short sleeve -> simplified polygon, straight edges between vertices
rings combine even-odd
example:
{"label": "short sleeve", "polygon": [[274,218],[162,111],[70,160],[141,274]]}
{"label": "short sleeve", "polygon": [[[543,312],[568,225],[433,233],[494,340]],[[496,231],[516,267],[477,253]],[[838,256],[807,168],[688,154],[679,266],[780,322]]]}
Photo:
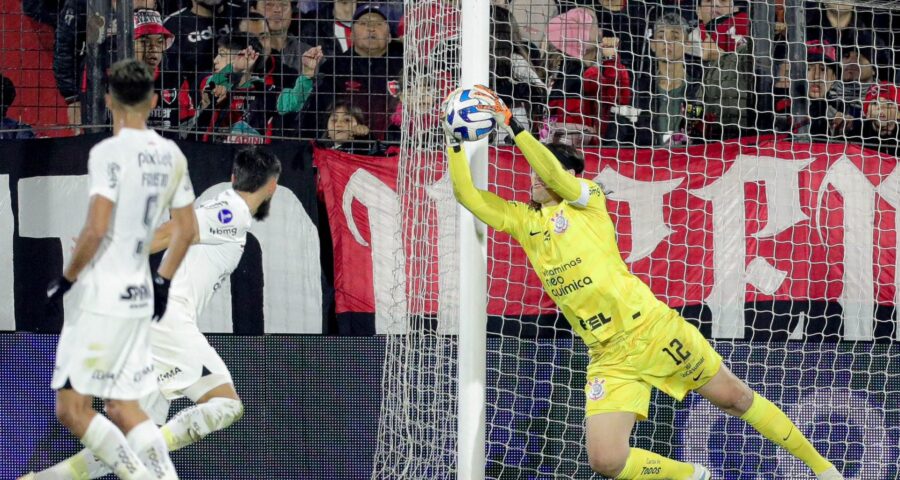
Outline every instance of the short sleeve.
{"label": "short sleeve", "polygon": [[119,164],[104,145],[100,144],[91,149],[89,156],[88,169],[90,185],[89,196],[100,195],[115,203],[118,199],[118,194],[120,182],[121,168]]}
{"label": "short sleeve", "polygon": [[199,244],[218,245],[228,243],[243,242],[250,222],[244,218],[239,210],[228,203],[214,200],[206,203],[195,210],[198,226]]}
{"label": "short sleeve", "polygon": [[178,162],[176,165],[176,177],[178,181],[171,203],[171,208],[182,208],[191,205],[195,198],[187,166],[187,162],[183,154],[178,149]]}

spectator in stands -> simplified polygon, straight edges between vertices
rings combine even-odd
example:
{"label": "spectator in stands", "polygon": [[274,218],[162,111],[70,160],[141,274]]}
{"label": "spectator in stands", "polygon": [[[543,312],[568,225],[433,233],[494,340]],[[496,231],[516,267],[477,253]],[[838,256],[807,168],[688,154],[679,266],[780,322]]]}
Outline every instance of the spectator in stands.
{"label": "spectator in stands", "polygon": [[653,25],[649,48],[654,60],[648,74],[639,75],[636,82],[635,115],[633,125],[624,118],[619,137],[623,142],[646,146],[671,147],[686,145],[689,141],[688,120],[695,112],[702,111],[702,67],[686,61],[688,42],[688,25],[685,19],[676,13],[666,13],[657,19]]}
{"label": "spectator in stands", "polygon": [[382,149],[370,134],[370,130],[366,123],[365,115],[362,110],[345,100],[338,100],[329,110],[327,117],[327,123],[325,131],[325,138],[318,142],[319,146],[343,151],[349,153],[368,155],[374,155],[381,154]]}
{"label": "spectator in stands", "polygon": [[351,47],[351,35],[352,19],[358,3],[354,0],[329,0],[320,2],[319,7],[312,15],[301,22],[300,37],[309,44],[322,46],[326,56],[332,56],[337,53],[346,53]]}
{"label": "spectator in stands", "polygon": [[[300,76],[297,76],[293,87],[289,88],[281,88],[277,101],[277,110],[280,115],[287,115],[301,112],[304,108],[315,87],[315,77],[319,66],[325,57],[321,47],[313,47],[305,53],[302,59],[303,65],[303,69]],[[293,125],[297,122],[289,122]]]}
{"label": "spectator in stands", "polygon": [[187,135],[175,132],[171,129],[178,129],[182,123],[193,119],[195,113],[191,96],[190,88],[187,82],[174,75],[161,76],[161,67],[165,53],[174,41],[174,35],[163,26],[160,13],[154,10],[135,10],[134,15],[134,51],[136,59],[146,64],[154,73],[155,87],[158,97],[156,106],[151,112],[146,124],[151,128],[160,129],[164,136],[183,137]]}
{"label": "spectator in stands", "polygon": [[703,130],[695,133],[708,140],[720,140],[739,136],[742,129],[749,126],[749,106],[753,83],[753,55],[749,39],[750,29],[750,19],[746,12],[735,8],[731,0],[716,0],[714,14],[720,15],[708,23],[700,25],[700,35],[702,39],[703,81],[703,122],[694,123]]}
{"label": "spectator in stands", "polygon": [[[379,4],[364,4],[358,7],[354,15],[351,35],[352,47],[346,54],[338,54],[322,65],[319,88],[310,107],[313,113],[322,113],[325,107],[334,103],[338,97],[345,98],[361,109],[368,118],[370,130],[376,139],[383,139],[390,121],[393,103],[390,91],[398,92],[403,65],[403,45],[392,41],[388,21]],[[312,126],[308,123],[304,123],[304,129],[320,128],[324,122],[322,118],[317,126]],[[303,120],[312,121],[312,115],[306,115]]]}
{"label": "spectator in stands", "polygon": [[0,140],[23,139],[35,138],[31,126],[7,117],[8,111],[11,106],[14,102],[16,97],[16,90],[12,81],[5,76],[0,75]]}
{"label": "spectator in stands", "polygon": [[646,50],[645,36],[648,25],[648,19],[649,15],[659,16],[663,11],[659,4],[670,7],[672,0],[657,1],[653,0],[640,1],[630,0],[595,0],[594,3],[599,30],[604,32],[604,37],[617,39],[617,49],[622,63],[632,71],[646,71],[650,66],[644,62],[649,59],[649,54]]}
{"label": "spectator in stands", "polygon": [[853,38],[847,37],[840,46],[842,73],[841,85],[845,101],[858,104],[861,109],[861,103],[869,89],[878,82],[876,65],[872,62],[875,58],[873,46],[867,33],[859,30]]}
{"label": "spectator in stands", "polygon": [[223,0],[191,0],[191,8],[183,8],[164,19],[164,26],[175,35],[174,47],[167,51],[165,75],[176,74],[181,79],[187,80],[192,89],[196,89],[201,79],[213,72],[213,59],[215,55],[217,37],[229,34],[233,29],[233,19],[241,18],[239,5]]}
{"label": "spectator in stands", "polygon": [[[271,56],[276,59],[282,64],[292,69],[294,74],[302,70],[303,54],[314,46],[307,44],[291,31],[293,21],[291,4],[290,0],[257,0],[255,10],[266,18],[268,25],[271,50]],[[289,86],[292,81],[281,82]]]}
{"label": "spectator in stands", "polygon": [[263,58],[266,86],[280,91],[296,83],[298,72],[293,68],[283,64],[281,55],[272,55],[270,34],[267,19],[261,14],[254,11],[249,13],[237,23],[237,31],[247,33],[257,38],[263,48]]}
{"label": "spectator in stands", "polygon": [[867,93],[863,106],[865,119],[862,130],[862,139],[866,146],[877,149],[890,155],[897,156],[900,152],[900,128],[897,127],[900,120],[900,87],[887,82],[882,82],[871,87]]}
{"label": "spectator in stands", "polygon": [[839,61],[836,48],[831,45],[823,44],[818,41],[809,41],[807,45],[807,77],[808,119],[803,121],[798,133],[813,140],[825,140],[831,137],[833,133],[833,128],[838,111],[836,107],[838,98],[833,88],[837,80],[841,77]]}
{"label": "spectator in stands", "polygon": [[547,35],[548,43],[559,53],[548,62],[548,84],[550,89],[548,102],[549,118],[547,135],[558,141],[578,147],[598,144],[601,138],[606,138],[606,131],[613,120],[611,109],[616,106],[630,104],[631,89],[629,72],[619,61],[615,37],[605,35],[598,49],[598,31],[593,12],[584,8],[575,8],[550,20]]}
{"label": "spectator in stands", "polygon": [[[527,130],[531,130],[533,115],[539,112],[547,97],[547,86],[532,64],[527,46],[520,36],[519,27],[514,17],[508,9],[492,4],[491,9],[492,18],[491,27],[490,83],[492,88],[510,108],[517,121]],[[507,133],[501,130],[499,136]]]}
{"label": "spectator in stands", "polygon": [[203,132],[201,137],[203,141],[252,144],[268,143],[272,134],[277,94],[265,87],[262,47],[258,39],[246,33],[237,32],[219,38],[217,55],[214,60],[215,74],[209,76],[201,82],[201,110],[198,114],[198,123]]}
{"label": "spectator in stands", "polygon": [[807,41],[818,41],[823,44],[842,45],[863,41],[872,47],[872,58],[868,59],[874,64],[879,66],[882,70],[878,76],[882,80],[893,81],[894,57],[890,47],[894,35],[890,27],[890,15],[875,15],[871,9],[866,9],[848,4],[819,2],[807,9]]}
{"label": "spectator in stands", "polygon": [[[81,105],[82,97],[88,81],[85,69],[85,57],[87,52],[86,37],[87,24],[86,20],[87,0],[65,0],[58,19],[54,46],[53,69],[57,87],[67,106],[67,120],[70,125],[81,125],[83,120]],[[112,54],[115,50],[115,31],[107,27],[105,31],[107,36],[100,48],[100,70],[106,72]],[[152,9],[155,5],[155,0],[133,0],[134,9]],[[110,0],[109,17],[114,18],[116,14],[116,0]],[[105,92],[106,88],[102,84],[99,91]]]}
{"label": "spectator in stands", "polygon": [[389,92],[396,97],[395,105],[384,143],[397,144],[401,141],[401,134],[404,128],[415,143],[425,144],[437,137],[442,136],[444,131],[440,128],[441,104],[442,100],[457,86],[449,72],[442,72],[435,77],[428,79],[413,79],[407,78],[399,84],[404,86],[400,92]]}

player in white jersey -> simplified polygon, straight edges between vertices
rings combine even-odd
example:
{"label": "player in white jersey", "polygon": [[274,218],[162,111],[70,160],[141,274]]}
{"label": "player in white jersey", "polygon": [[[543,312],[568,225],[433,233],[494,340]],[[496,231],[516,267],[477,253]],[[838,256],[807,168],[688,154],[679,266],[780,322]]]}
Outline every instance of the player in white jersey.
{"label": "player in white jersey", "polygon": [[[257,147],[249,147],[238,152],[233,162],[232,188],[224,191],[195,209],[197,221],[194,228],[192,244],[172,282],[167,310],[161,321],[151,325],[151,340],[158,390],[140,402],[158,424],[165,423],[171,400],[184,396],[197,404],[183,410],[161,428],[169,450],[176,450],[199,440],[213,432],[227,427],[241,417],[244,410],[227,367],[197,326],[197,319],[215,293],[237,267],[243,253],[247,235],[253,220],[261,221],[267,217],[282,166],[275,155]],[[38,480],[74,480],[99,478],[111,472],[87,449],[31,478]],[[169,247],[175,225],[171,221],[158,228],[150,250],[154,253]]]}
{"label": "player in white jersey", "polygon": [[[146,120],[156,101],[151,70],[135,60],[123,60],[110,67],[106,104],[112,113],[114,136],[97,144],[89,154],[90,201],[87,220],[77,240],[72,259],[62,275],[48,286],[47,299],[52,310],[61,310],[63,295],[75,284],[82,298],[76,310],[65,322],[57,347],[52,386],[57,391],[56,412],[58,419],[122,479],[177,479],[160,431],[143,411],[137,401],[156,389],[150,345],[150,323],[163,317],[167,304],[169,284],[189,247],[194,220],[192,205],[194,197],[188,174],[186,159],[177,146],[146,127]],[[174,226],[168,254],[156,272],[151,273],[148,257],[154,233],[165,210],[169,208]],[[104,399],[108,419],[92,409],[92,397]]]}

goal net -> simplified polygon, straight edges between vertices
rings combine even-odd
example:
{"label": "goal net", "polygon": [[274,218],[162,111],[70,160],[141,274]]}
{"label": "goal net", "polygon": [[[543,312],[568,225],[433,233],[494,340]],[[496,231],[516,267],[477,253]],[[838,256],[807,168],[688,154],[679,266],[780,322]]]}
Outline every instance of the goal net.
{"label": "goal net", "polygon": [[[657,296],[698,327],[739,377],[779,406],[846,478],[885,479],[900,476],[900,335],[896,315],[900,191],[897,66],[900,59],[900,10],[890,1],[825,2],[741,0],[559,2],[544,0],[512,0],[491,5],[489,83],[510,106],[517,121],[542,141],[571,144],[585,153],[585,177],[604,184],[623,259]],[[386,336],[379,433],[372,478],[457,478],[458,324],[460,301],[458,222],[435,110],[444,93],[456,85],[466,59],[459,54],[460,39],[468,34],[457,1],[407,2],[404,23],[405,61],[403,128],[398,192],[403,268],[395,271],[391,335]],[[508,235],[487,229],[487,367],[484,449],[486,479],[593,478],[585,449],[584,410],[586,394],[588,351],[543,291],[521,248]],[[715,479],[814,478],[804,465],[736,419],[727,417],[693,393],[681,403],[654,391],[647,420],[636,424],[631,445],[709,467]],[[507,137],[495,135],[488,154],[487,188],[508,200],[530,201],[530,168]]]}

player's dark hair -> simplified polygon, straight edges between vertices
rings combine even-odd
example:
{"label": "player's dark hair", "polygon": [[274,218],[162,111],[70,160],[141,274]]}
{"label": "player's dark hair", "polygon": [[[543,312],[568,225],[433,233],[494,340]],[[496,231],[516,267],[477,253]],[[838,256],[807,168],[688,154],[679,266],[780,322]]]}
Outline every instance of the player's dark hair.
{"label": "player's dark hair", "polygon": [[114,63],[110,68],[108,78],[110,94],[120,103],[129,106],[135,106],[149,99],[153,92],[154,81],[153,74],[147,65],[135,59],[126,59]]}
{"label": "player's dark hair", "polygon": [[546,148],[551,151],[558,160],[567,170],[570,169],[574,170],[576,174],[581,174],[584,170],[584,162],[583,155],[573,146],[562,143],[556,142],[546,145]]}
{"label": "player's dark hair", "polygon": [[249,192],[255,192],[264,186],[272,177],[280,175],[282,170],[280,160],[268,150],[255,146],[240,149],[235,155],[232,172],[234,176],[233,188],[238,191]]}

